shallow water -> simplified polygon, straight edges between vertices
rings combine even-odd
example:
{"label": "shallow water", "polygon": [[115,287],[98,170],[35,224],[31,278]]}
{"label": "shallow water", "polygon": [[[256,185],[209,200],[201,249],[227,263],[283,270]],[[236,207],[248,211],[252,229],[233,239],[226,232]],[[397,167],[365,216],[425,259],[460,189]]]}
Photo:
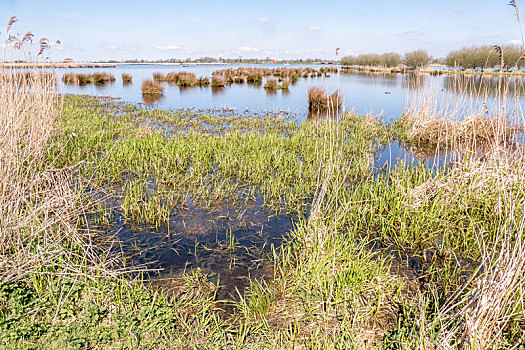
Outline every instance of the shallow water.
{"label": "shallow water", "polygon": [[158,228],[135,224],[126,220],[119,210],[119,204],[116,200],[107,204],[114,209],[110,227],[105,230],[107,239],[114,242],[110,245],[113,251],[122,255],[129,265],[144,265],[152,271],[145,275],[152,283],[169,290],[173,281],[178,279],[184,272],[193,269],[199,269],[207,275],[210,282],[220,285],[218,298],[236,300],[238,296],[237,290],[241,292],[248,286],[248,276],[265,279],[272,273],[267,258],[273,247],[279,247],[293,226],[293,217],[282,214],[277,214],[262,206],[262,200],[259,198],[242,206],[232,203],[223,203],[212,208],[203,209],[189,201],[185,207],[171,212],[168,225]]}
{"label": "shallow water", "polygon": [[[213,71],[229,68],[250,67],[250,65],[236,66],[216,65],[174,66],[140,65],[122,65],[114,68],[92,68],[60,69],[56,70],[60,83],[60,89],[63,93],[86,94],[97,96],[109,96],[118,97],[127,102],[138,103],[149,103],[165,109],[231,107],[239,110],[262,111],[274,111],[285,110],[297,115],[299,121],[306,120],[308,112],[307,92],[310,87],[315,86],[326,88],[331,92],[336,91],[339,87],[344,98],[344,108],[362,114],[381,114],[385,121],[395,120],[402,115],[408,100],[413,100],[414,93],[422,99],[432,95],[442,105],[441,110],[461,103],[465,108],[480,107],[484,103],[489,106],[502,104],[496,97],[501,86],[521,95],[520,104],[525,101],[523,94],[523,78],[514,78],[489,76],[483,77],[415,74],[354,73],[346,72],[339,75],[333,73],[330,77],[300,78],[296,84],[290,86],[288,91],[282,90],[269,92],[259,85],[245,83],[228,85],[222,88],[200,87],[180,88],[176,85],[164,83],[164,95],[158,100],[144,100],[141,91],[142,80],[151,79],[155,71],[164,73],[186,71],[195,73],[197,77],[210,77]],[[116,82],[102,86],[88,85],[84,86],[64,85],[61,80],[62,74],[71,73],[82,73],[105,72],[115,76]],[[133,78],[132,84],[126,85],[122,83],[121,73],[131,74]],[[255,67],[302,67],[295,65],[258,65]],[[318,69],[322,66],[301,66]],[[510,108],[516,104],[512,100]]]}

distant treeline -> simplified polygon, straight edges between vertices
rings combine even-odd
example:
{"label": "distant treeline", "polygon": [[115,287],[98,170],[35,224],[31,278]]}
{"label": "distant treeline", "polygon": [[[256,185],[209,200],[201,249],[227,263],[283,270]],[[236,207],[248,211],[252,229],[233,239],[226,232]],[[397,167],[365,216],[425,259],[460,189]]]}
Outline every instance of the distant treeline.
{"label": "distant treeline", "polygon": [[342,58],[340,62],[343,65],[373,66],[394,67],[399,66],[403,62],[400,54],[396,53],[385,53],[383,54],[363,54],[356,56],[347,56]]}
{"label": "distant treeline", "polygon": [[479,46],[465,47],[461,49],[452,51],[443,59],[433,59],[426,51],[422,50],[411,51],[402,56],[396,53],[372,54],[363,54],[356,56],[348,56],[344,57],[340,60],[340,64],[351,66],[363,66],[384,67],[389,68],[398,66],[403,64],[414,68],[425,67],[432,63],[438,63],[453,67],[459,67],[464,69],[489,68],[500,67],[503,62],[503,69],[509,69],[513,67],[525,67],[525,56],[522,50],[516,46],[492,46],[487,45]]}
{"label": "distant treeline", "polygon": [[467,47],[450,52],[445,59],[444,63],[449,66],[455,67],[470,68],[499,67],[503,61],[503,68],[507,69],[518,66],[519,67],[525,67],[525,61],[522,57],[523,53],[519,47],[513,46],[487,46],[477,46]]}
{"label": "distant treeline", "polygon": [[370,66],[385,67],[396,67],[402,64],[416,68],[426,66],[431,62],[432,58],[425,50],[417,50],[406,53],[404,57],[397,53],[371,54],[363,54],[356,56],[348,56],[344,57],[340,60],[340,64],[345,65]]}

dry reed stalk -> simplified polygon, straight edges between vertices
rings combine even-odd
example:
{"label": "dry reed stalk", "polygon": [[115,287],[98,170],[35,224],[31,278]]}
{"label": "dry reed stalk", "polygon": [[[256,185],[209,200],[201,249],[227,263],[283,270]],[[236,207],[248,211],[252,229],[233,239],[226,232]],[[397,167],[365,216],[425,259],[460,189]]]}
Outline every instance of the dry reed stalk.
{"label": "dry reed stalk", "polygon": [[[114,274],[108,269],[110,262],[101,257],[91,240],[89,232],[79,229],[79,218],[85,215],[85,207],[82,203],[82,195],[75,184],[75,167],[56,169],[50,167],[47,152],[53,137],[58,132],[57,119],[60,114],[61,100],[56,91],[56,75],[33,68],[28,70],[22,69],[5,69],[0,72],[0,151],[2,155],[0,163],[0,284],[16,281],[30,281],[30,277],[36,275],[60,275],[76,278],[89,276]],[[47,39],[41,41],[42,46],[46,45]],[[15,23],[12,17],[9,26]]]}
{"label": "dry reed stalk", "polygon": [[[525,130],[523,119],[519,106],[520,86],[513,85],[514,92],[510,90],[510,81],[497,87],[496,95],[489,102],[488,85],[483,83],[478,87],[474,87],[470,77],[464,80],[460,80],[452,87],[454,92],[459,92],[451,96],[434,92],[430,95],[422,95],[419,89],[411,96],[404,113],[399,122],[403,127],[401,138],[416,153],[428,158],[443,152],[460,151],[467,151],[471,153],[482,152],[486,150],[513,147],[515,143],[513,138]],[[467,93],[470,89],[474,89],[475,97]]]}
{"label": "dry reed stalk", "polygon": [[336,114],[340,109],[342,105],[342,97],[340,93],[336,91],[330,95],[324,89],[317,87],[311,87],[308,92],[308,98],[309,106],[310,110],[320,113],[328,112],[331,114]]}
{"label": "dry reed stalk", "polygon": [[[46,151],[50,139],[55,131],[56,119],[59,113],[59,100],[55,92],[56,86],[55,79],[45,79],[46,75],[33,73],[25,76],[12,71],[5,71],[0,76],[0,150],[3,156],[0,166],[0,263],[0,281],[5,282],[20,280],[38,270],[46,274],[46,266],[63,266],[66,271],[80,271],[86,264],[77,261],[101,262],[84,235],[77,227],[77,216],[82,209],[79,205],[79,195],[74,189],[72,183],[72,168],[60,169],[53,169],[46,166]],[[66,247],[83,246],[84,258]]]}
{"label": "dry reed stalk", "polygon": [[[448,205],[457,205],[458,200],[464,193],[468,193],[471,200],[481,202],[489,196],[499,197],[503,193],[513,189],[517,191],[525,184],[525,159],[522,155],[525,151],[522,147],[511,150],[502,148],[486,150],[482,157],[467,157],[456,163],[449,171],[446,177],[436,180],[432,179],[411,190],[408,196],[410,206],[417,208],[433,199],[438,193],[442,192],[442,196],[447,200]],[[498,210],[504,210],[499,206]]]}
{"label": "dry reed stalk", "polygon": [[521,194],[506,189],[502,194],[502,199],[507,212],[507,221],[500,226],[496,242],[493,247],[487,247],[482,234],[477,238],[483,254],[481,263],[468,282],[453,295],[448,300],[440,309],[438,315],[432,326],[439,324],[441,331],[437,342],[440,348],[451,349],[459,348],[468,349],[497,349],[510,346],[504,336],[511,323],[522,325],[525,321],[525,313],[523,307],[525,268],[525,218],[523,204],[518,199]]}

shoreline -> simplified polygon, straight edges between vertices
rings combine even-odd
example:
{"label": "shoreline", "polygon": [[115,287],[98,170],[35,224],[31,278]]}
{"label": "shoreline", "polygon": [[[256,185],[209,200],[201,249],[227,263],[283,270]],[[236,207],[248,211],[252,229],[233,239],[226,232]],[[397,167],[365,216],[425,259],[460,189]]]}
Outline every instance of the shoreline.
{"label": "shoreline", "polygon": [[437,69],[408,69],[405,67],[394,67],[390,68],[380,67],[356,66],[341,66],[341,72],[359,72],[372,73],[395,74],[402,74],[411,73],[420,74],[441,75],[445,74],[450,75],[487,75],[500,76],[498,75],[507,76],[525,76],[525,71],[518,71],[502,72],[490,70],[482,71],[471,70]]}
{"label": "shoreline", "polygon": [[116,62],[112,63],[78,62],[65,63],[59,62],[54,63],[0,63],[0,69],[25,68],[115,68],[119,66],[224,66],[247,65],[276,65],[280,66],[297,65],[303,65],[307,66],[314,65],[330,65],[335,66],[335,64],[315,63],[239,63],[217,62],[211,63],[189,62],[176,62],[172,63],[166,62]]}

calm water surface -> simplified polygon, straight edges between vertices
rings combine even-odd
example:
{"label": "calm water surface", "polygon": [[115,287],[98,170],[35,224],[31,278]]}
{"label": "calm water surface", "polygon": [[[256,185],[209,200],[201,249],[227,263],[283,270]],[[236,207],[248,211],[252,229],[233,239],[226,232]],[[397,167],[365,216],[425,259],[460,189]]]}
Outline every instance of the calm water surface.
{"label": "calm water surface", "polygon": [[[217,89],[202,87],[181,88],[163,82],[165,88],[163,97],[153,103],[161,109],[227,107],[243,110],[272,111],[285,110],[295,114],[300,122],[306,119],[308,110],[307,93],[309,88],[315,86],[326,88],[333,93],[339,86],[344,98],[344,106],[346,110],[352,110],[360,114],[382,114],[384,121],[395,120],[401,116],[408,101],[413,95],[438,97],[444,105],[453,105],[462,100],[462,105],[474,106],[488,101],[489,106],[493,101],[499,80],[495,76],[469,78],[448,75],[434,76],[421,74],[342,73],[338,75],[333,73],[331,77],[301,78],[286,91],[282,90],[267,92],[262,85],[242,84],[233,84]],[[65,93],[120,97],[123,101],[135,103],[144,103],[140,87],[144,79],[151,79],[154,72],[164,73],[186,71],[195,73],[197,77],[210,77],[213,71],[229,68],[250,67],[250,65],[239,66],[213,65],[191,66],[123,65],[115,68],[90,68],[62,69],[56,70],[60,80],[64,73],[81,73],[104,72],[114,75],[116,79],[114,83],[103,86],[88,85],[84,86],[65,85],[60,81],[61,91]],[[122,84],[121,73],[132,74],[134,83],[127,85]],[[517,85],[522,86],[522,80],[506,79],[505,83],[510,82],[509,89],[514,90]],[[301,67],[296,65],[258,65],[255,67]],[[480,98],[480,91],[488,93],[488,99]],[[307,66],[318,69],[322,66]],[[456,90],[466,91],[457,94]]]}

